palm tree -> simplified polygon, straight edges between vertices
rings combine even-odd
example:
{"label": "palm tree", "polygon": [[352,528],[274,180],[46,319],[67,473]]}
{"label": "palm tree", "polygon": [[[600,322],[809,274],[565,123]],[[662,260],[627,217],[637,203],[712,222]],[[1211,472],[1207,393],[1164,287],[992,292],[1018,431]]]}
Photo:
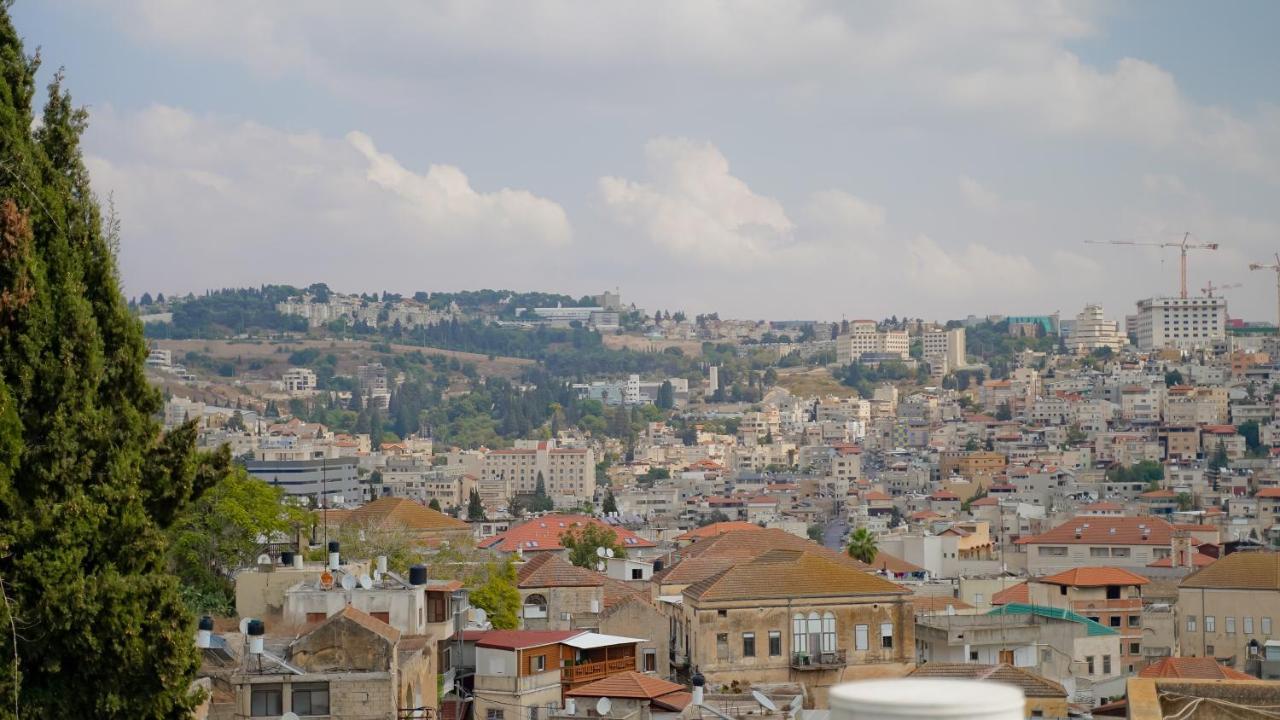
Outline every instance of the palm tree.
{"label": "palm tree", "polygon": [[848,555],[864,563],[872,564],[877,554],[876,538],[865,528],[859,528],[851,534],[847,550]]}

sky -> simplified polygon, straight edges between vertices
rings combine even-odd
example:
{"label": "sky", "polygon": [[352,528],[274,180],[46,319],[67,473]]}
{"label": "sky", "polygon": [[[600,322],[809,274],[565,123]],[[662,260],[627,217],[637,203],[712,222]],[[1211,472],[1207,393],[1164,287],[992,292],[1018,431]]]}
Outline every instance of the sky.
{"label": "sky", "polygon": [[615,288],[640,307],[781,320],[905,316],[944,320],[968,315],[1076,313],[1087,303],[1101,303],[1112,319],[1133,312],[1136,299],[1178,291],[1177,250],[1100,244],[1111,241],[1219,243],[1219,249],[1189,252],[1189,286],[1224,285],[1232,317],[1275,321],[1276,276],[1247,268],[1280,252],[1280,48],[1270,35],[1280,24],[1280,2],[961,2],[582,0],[379,2],[204,0],[18,0],[10,11],[30,50],[41,48],[44,80],[64,65],[67,87],[92,115],[83,145],[96,192],[112,201],[122,221],[120,265],[127,294],[184,293],[219,287],[323,282],[340,291],[447,291],[487,287],[589,294]]}

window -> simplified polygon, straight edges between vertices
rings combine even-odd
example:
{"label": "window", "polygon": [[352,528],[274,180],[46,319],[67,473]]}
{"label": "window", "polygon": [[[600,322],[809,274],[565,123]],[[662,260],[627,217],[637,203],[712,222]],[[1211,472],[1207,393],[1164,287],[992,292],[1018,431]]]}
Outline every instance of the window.
{"label": "window", "polygon": [[1105,558],[1110,556],[1109,548],[1105,547],[1090,547],[1090,553],[1091,557],[1101,557]]}
{"label": "window", "polygon": [[329,685],[326,681],[322,683],[298,683],[292,685],[291,699],[293,712],[301,716],[314,715],[326,715],[330,714],[329,699]]}
{"label": "window", "polygon": [[1206,654],[1211,657],[1215,655],[1215,649],[1213,645],[1206,645]]}
{"label": "window", "polygon": [[1059,585],[1060,595],[1065,597],[1068,593],[1068,587],[1065,585],[1061,585],[1060,587]]}
{"label": "window", "polygon": [[868,625],[855,625],[855,650],[862,651],[867,650],[869,646],[868,641]]}
{"label": "window", "polygon": [[1120,599],[1121,594],[1119,585],[1108,585],[1106,588],[1106,599]]}
{"label": "window", "polygon": [[1052,650],[1048,648],[1042,648],[1040,654],[1040,662],[1043,664],[1048,663],[1052,661]]}
{"label": "window", "polygon": [[1225,632],[1228,634],[1235,634],[1236,628],[1236,618],[1233,616],[1229,616],[1225,618]]}
{"label": "window", "polygon": [[1253,622],[1253,616],[1247,616],[1243,618],[1243,632],[1248,635],[1252,635],[1254,631]]}
{"label": "window", "polygon": [[1121,616],[1115,615],[1109,617],[1109,623],[1110,627],[1121,627],[1122,621]]}
{"label": "window", "polygon": [[1191,615],[1187,617],[1187,632],[1196,632],[1197,628],[1197,619],[1195,615]]}
{"label": "window", "polygon": [[969,650],[969,658],[970,662],[977,662],[979,655],[978,651],[974,650]]}
{"label": "window", "polygon": [[283,713],[282,698],[282,684],[263,684],[261,685],[252,685],[250,693],[250,717],[277,717]]}
{"label": "window", "polygon": [[983,593],[975,593],[974,598],[974,606],[980,606],[984,604],[985,600]]}
{"label": "window", "polygon": [[1205,616],[1204,621],[1204,628],[1205,632],[1216,632],[1216,620],[1215,616]]}
{"label": "window", "polygon": [[723,618],[727,617],[727,610],[723,609],[721,609],[717,611],[717,613],[718,617]]}
{"label": "window", "polygon": [[529,709],[529,720],[538,720],[539,716],[539,708],[536,706],[531,706]]}
{"label": "window", "polygon": [[1112,673],[1111,672],[1112,662],[1111,664],[1112,656],[1110,655],[1104,655],[1103,658],[1102,670],[1104,675],[1108,675]]}
{"label": "window", "polygon": [[1129,655],[1137,655],[1141,654],[1140,643],[1129,643]]}
{"label": "window", "polygon": [[821,649],[823,653],[835,653],[837,642],[836,631],[836,622],[834,614],[830,612],[824,612],[822,619],[822,630]]}
{"label": "window", "polygon": [[1261,632],[1263,635],[1270,636],[1272,627],[1271,621],[1271,617],[1261,617]]}
{"label": "window", "polygon": [[1093,675],[1095,672],[1095,660],[1094,656],[1086,656],[1087,675]]}
{"label": "window", "polygon": [[893,648],[893,623],[882,623],[880,627],[881,643],[881,648]]}
{"label": "window", "polygon": [[1038,546],[1038,554],[1043,557],[1047,556],[1054,557],[1063,557],[1067,556],[1067,547],[1063,546]]}
{"label": "window", "polygon": [[776,657],[781,655],[781,631],[769,631],[768,636],[768,651],[770,657]]}
{"label": "window", "polygon": [[372,617],[381,621],[384,623],[389,624],[389,612],[373,612],[369,613]]}
{"label": "window", "polygon": [[431,592],[433,593],[427,593],[427,610],[428,622],[434,623],[443,622],[447,619],[446,608],[447,599],[444,593]]}
{"label": "window", "polygon": [[1001,664],[1013,665],[1015,661],[1014,658],[1014,650],[1002,650],[999,651],[998,657]]}
{"label": "window", "polygon": [[1126,547],[1117,547],[1112,548],[1111,557],[1130,557],[1130,548]]}
{"label": "window", "polygon": [[1139,627],[1141,624],[1141,615],[1129,615],[1128,618],[1128,623],[1129,627]]}
{"label": "window", "polygon": [[631,580],[643,580],[643,568],[633,568],[631,571]]}
{"label": "window", "polygon": [[728,634],[726,633],[718,633],[716,636],[717,658],[720,659],[729,659],[730,655],[729,653]]}
{"label": "window", "polygon": [[755,657],[755,636],[753,632],[747,632],[742,634],[742,653],[743,657]]}
{"label": "window", "polygon": [[793,617],[793,638],[792,643],[793,653],[802,654],[808,652],[808,648],[807,637],[805,632],[806,622],[803,614],[797,612]]}
{"label": "window", "polygon": [[531,672],[543,672],[546,668],[546,655],[538,655],[531,657]]}
{"label": "window", "polygon": [[656,649],[650,648],[644,649],[643,662],[643,666],[644,672],[657,672],[657,653]]}
{"label": "window", "polygon": [[490,708],[486,710],[486,720],[504,720],[504,710]]}

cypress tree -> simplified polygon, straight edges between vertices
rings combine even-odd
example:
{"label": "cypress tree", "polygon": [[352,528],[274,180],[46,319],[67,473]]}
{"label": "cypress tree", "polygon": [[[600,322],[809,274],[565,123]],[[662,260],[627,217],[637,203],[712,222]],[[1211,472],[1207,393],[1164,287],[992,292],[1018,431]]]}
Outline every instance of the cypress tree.
{"label": "cypress tree", "polygon": [[33,131],[32,103],[37,59],[26,56],[5,4],[0,7],[0,583],[5,593],[0,608],[0,718],[20,717],[173,718],[186,716],[198,698],[189,690],[197,665],[193,619],[181,599],[176,579],[165,571],[165,532],[193,499],[227,473],[228,453],[196,454],[194,426],[188,425],[162,436],[155,417],[161,409],[161,395],[146,383],[143,370],[146,348],[141,329],[122,297],[115,264],[113,223],[104,224],[78,147],[88,114],[73,105],[58,73],[51,85],[40,128]]}

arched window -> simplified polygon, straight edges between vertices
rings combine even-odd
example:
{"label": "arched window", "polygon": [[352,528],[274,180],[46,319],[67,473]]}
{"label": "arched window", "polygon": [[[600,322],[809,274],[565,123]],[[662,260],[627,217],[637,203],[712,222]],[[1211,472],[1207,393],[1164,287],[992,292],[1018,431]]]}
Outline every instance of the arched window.
{"label": "arched window", "polygon": [[824,653],[834,653],[836,649],[837,638],[836,621],[834,614],[827,610],[822,617],[822,628],[821,651]]}
{"label": "arched window", "polygon": [[546,597],[540,594],[531,594],[526,599],[524,605],[524,617],[529,618],[547,618],[548,604]]}
{"label": "arched window", "polygon": [[806,622],[803,614],[799,613],[795,613],[793,617],[793,632],[792,649],[793,653],[808,653],[808,648],[806,629]]}

